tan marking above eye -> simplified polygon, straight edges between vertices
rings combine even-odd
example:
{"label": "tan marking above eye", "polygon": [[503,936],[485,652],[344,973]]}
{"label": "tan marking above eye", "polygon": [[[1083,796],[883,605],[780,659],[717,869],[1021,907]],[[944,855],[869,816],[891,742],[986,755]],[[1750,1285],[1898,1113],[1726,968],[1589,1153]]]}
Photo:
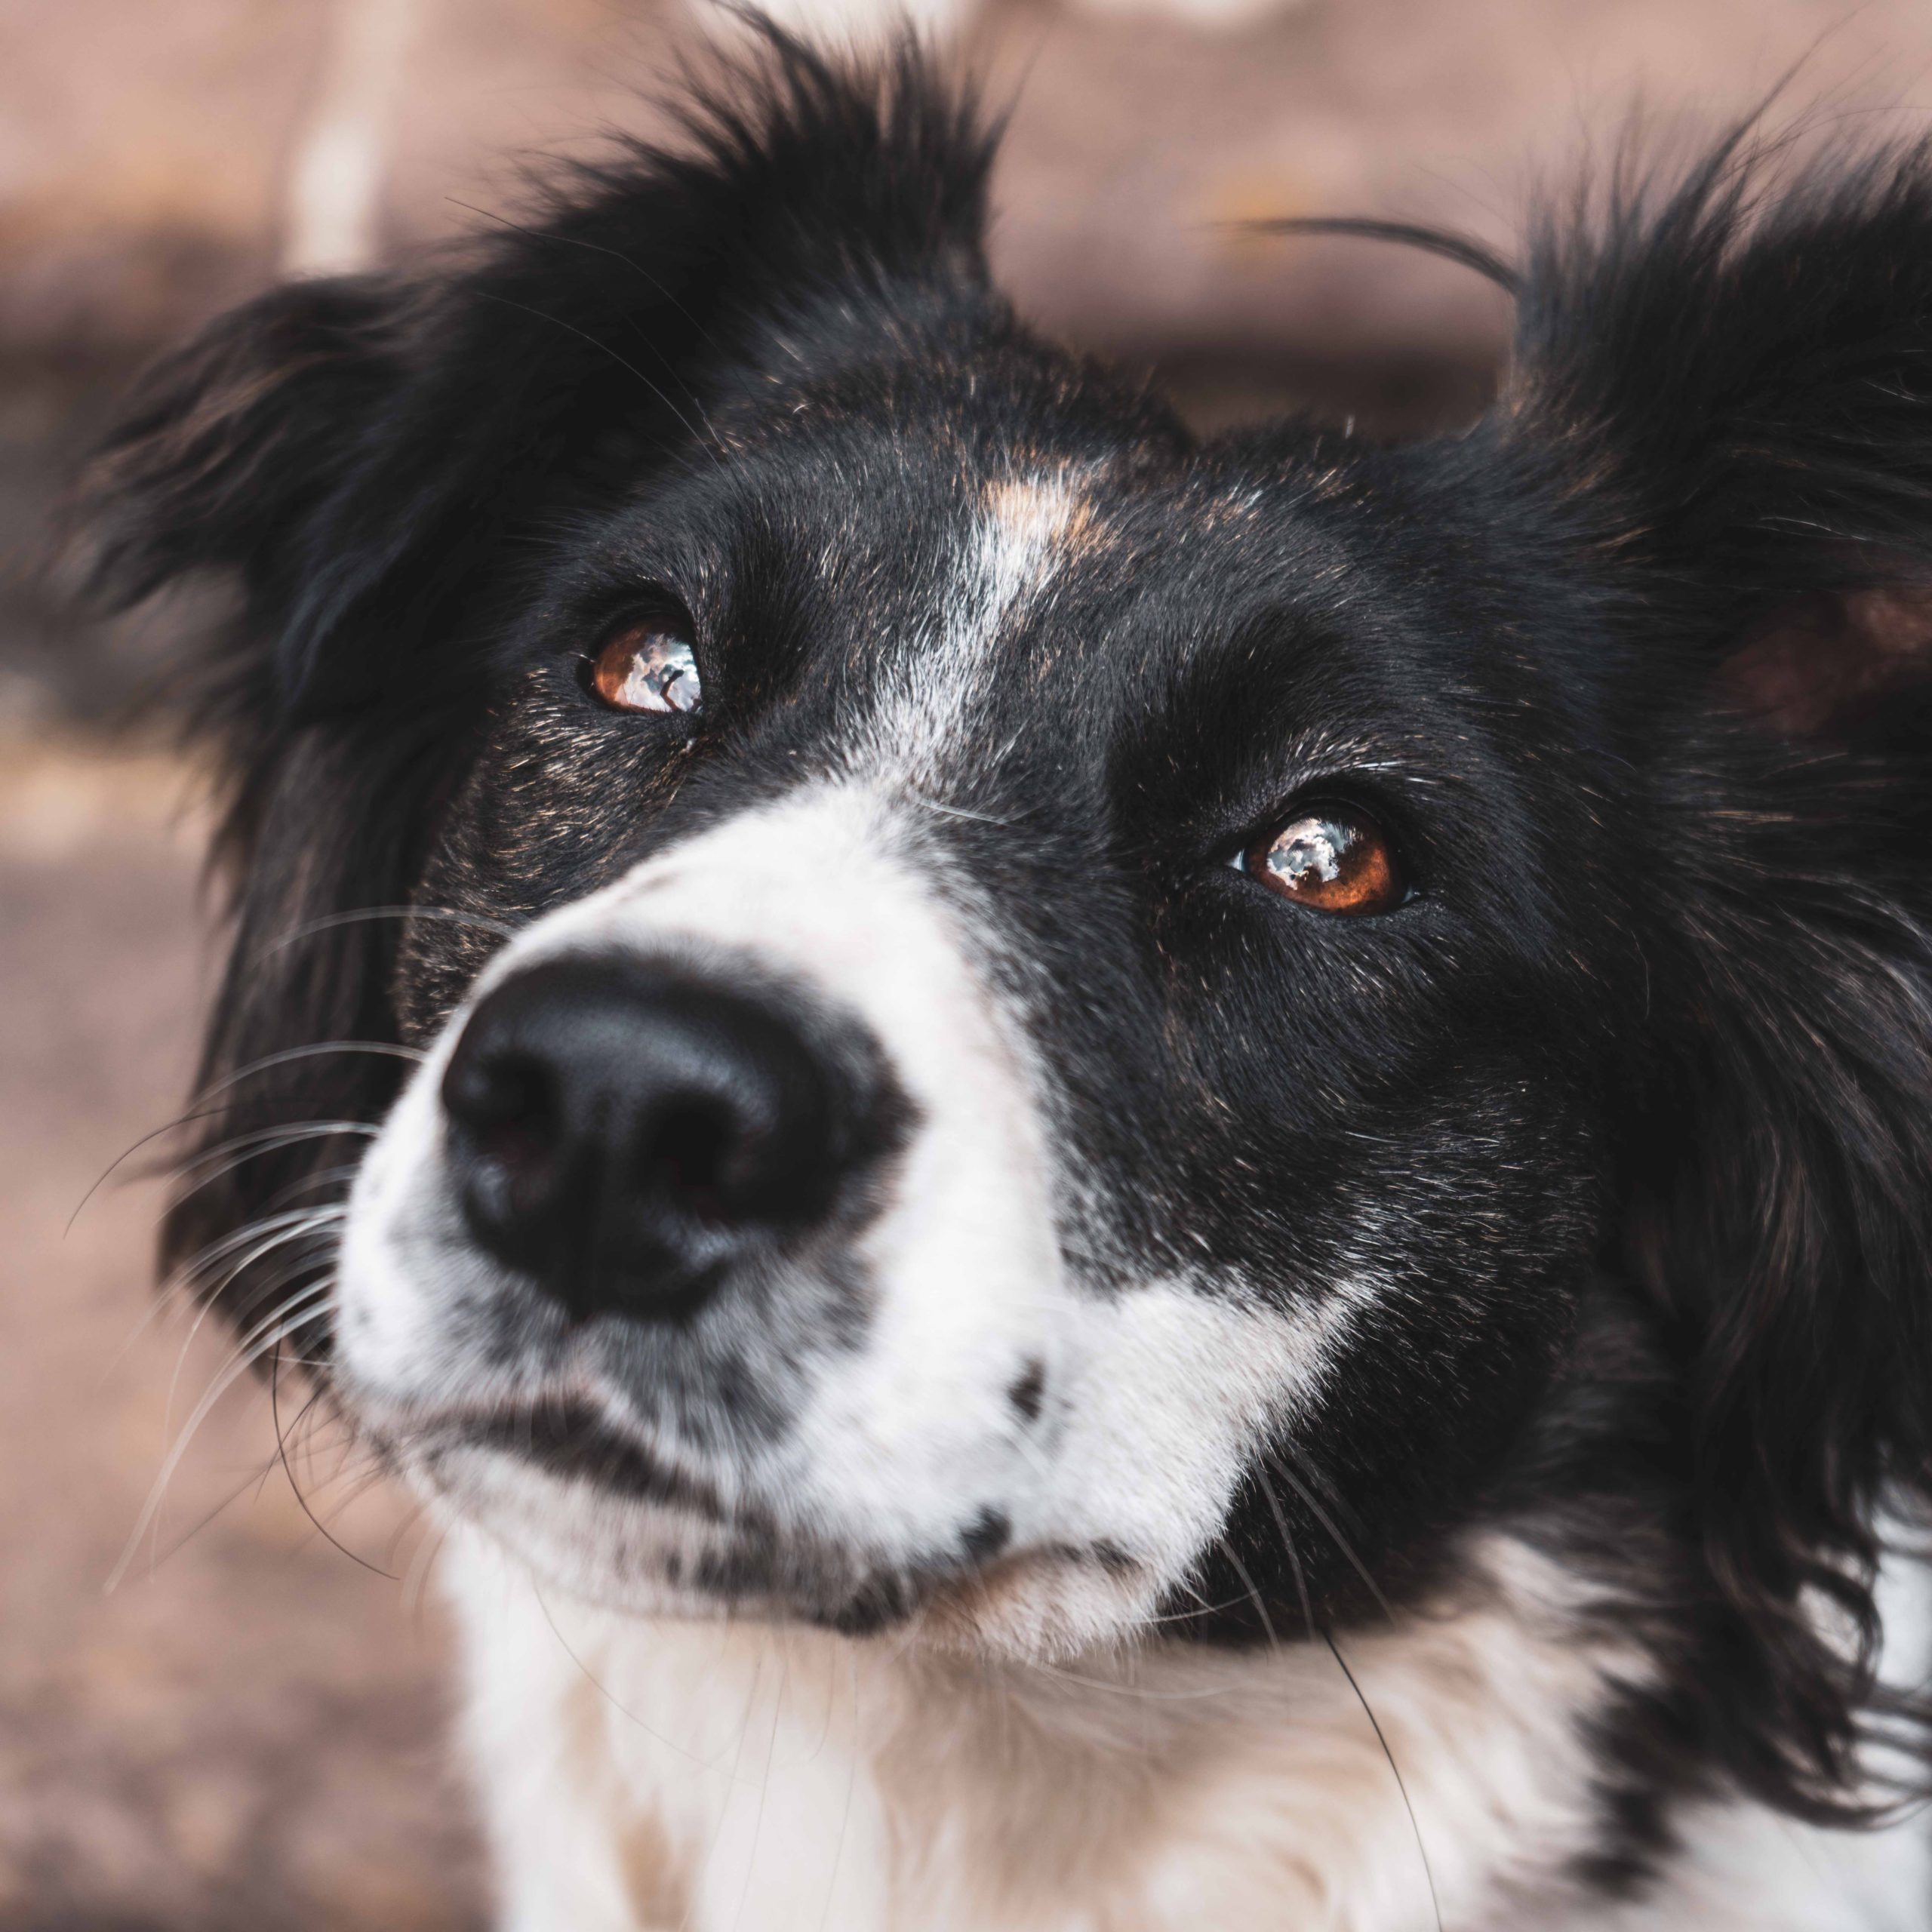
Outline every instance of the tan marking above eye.
{"label": "tan marking above eye", "polygon": [[595,693],[606,706],[621,712],[691,715],[702,709],[702,682],[691,641],[669,620],[649,618],[626,624],[602,643],[592,663],[590,681]]}
{"label": "tan marking above eye", "polygon": [[1303,907],[1332,915],[1357,915],[1387,912],[1403,902],[1407,890],[1386,832],[1367,814],[1344,804],[1312,806],[1247,848],[1240,857],[1240,868],[1276,894]]}

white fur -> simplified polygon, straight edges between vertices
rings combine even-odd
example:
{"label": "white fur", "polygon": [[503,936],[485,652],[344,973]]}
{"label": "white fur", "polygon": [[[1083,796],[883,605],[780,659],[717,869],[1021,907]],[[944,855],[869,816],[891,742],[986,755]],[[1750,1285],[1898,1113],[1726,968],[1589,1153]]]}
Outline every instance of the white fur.
{"label": "white fur", "polygon": [[986,487],[957,546],[932,635],[913,640],[889,671],[869,729],[857,736],[851,765],[854,775],[904,788],[928,800],[945,785],[947,768],[972,705],[989,688],[994,649],[1013,623],[1050,597],[1063,563],[1091,534],[1091,512],[1072,474],[1058,472],[1009,478]]}
{"label": "white fur", "polygon": [[1623,1909],[1564,1921],[1559,1932],[1922,1932],[1932,1918],[1932,1858],[1927,1856],[1928,1830],[1922,1817],[1874,1833],[1822,1829],[1773,1813],[1760,1805],[1717,1803],[1686,1807],[1678,1821],[1686,1848],[1661,1894]]}
{"label": "white fur", "polygon": [[[1915,1810],[1890,1829],[1869,1832],[1820,1829],[1749,1804],[1704,1803],[1687,1808],[1678,1822],[1683,1848],[1665,1894],[1568,1932],[1684,1932],[1693,1927],[1717,1932],[1922,1932],[1932,1921],[1932,1819]],[[1887,1563],[1880,1576],[1877,1598],[1884,1633],[1884,1675],[1896,1686],[1922,1686],[1932,1672],[1932,1572],[1913,1553]],[[1893,1524],[1897,1542],[1915,1552],[1920,1538]],[[1909,1777],[1912,1767],[1902,1763],[1894,1767]]]}
{"label": "white fur", "polygon": [[1172,1645],[1056,1667],[966,1660],[903,1639],[857,1642],[791,1628],[649,1623],[550,1595],[471,1532],[458,1537],[448,1577],[466,1637],[472,1749],[497,1818],[506,1932],[1429,1932],[1440,1918],[1447,1932],[1921,1932],[1932,1882],[1922,1820],[1871,1835],[1806,1829],[1742,1801],[1700,1804],[1683,1820],[1687,1850],[1638,1903],[1586,1903],[1566,1876],[1566,1860],[1592,1847],[1594,1760],[1585,1726],[1615,1684],[1642,1679],[1637,1651],[1577,1636],[1570,1580],[1521,1546],[1494,1538],[1471,1554],[1484,1590],[1386,1632],[1352,1635],[1343,1652],[1386,1743],[1327,1649],[1310,1643],[1239,1658]]}

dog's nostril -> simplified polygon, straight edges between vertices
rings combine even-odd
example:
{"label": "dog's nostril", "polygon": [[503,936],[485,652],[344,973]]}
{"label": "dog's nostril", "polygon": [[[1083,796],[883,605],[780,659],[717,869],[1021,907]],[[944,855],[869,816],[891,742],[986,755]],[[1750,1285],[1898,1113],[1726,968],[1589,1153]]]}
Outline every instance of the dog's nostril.
{"label": "dog's nostril", "polygon": [[516,1059],[487,1059],[478,1054],[454,1062],[443,1090],[445,1108],[482,1154],[507,1166],[525,1168],[548,1160],[555,1150],[561,1124],[555,1081],[540,1063]]}
{"label": "dog's nostril", "polygon": [[740,1126],[721,1108],[688,1103],[669,1108],[645,1138],[633,1166],[634,1180],[645,1189],[662,1186],[701,1221],[716,1223],[727,1220],[727,1174],[740,1138]]}

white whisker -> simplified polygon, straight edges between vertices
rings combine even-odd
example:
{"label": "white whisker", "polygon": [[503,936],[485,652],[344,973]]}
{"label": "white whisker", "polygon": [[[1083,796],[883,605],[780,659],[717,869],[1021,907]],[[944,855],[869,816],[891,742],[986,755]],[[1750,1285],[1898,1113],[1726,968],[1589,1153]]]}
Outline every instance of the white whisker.
{"label": "white whisker", "polygon": [[331,1284],[326,1281],[312,1285],[277,1310],[266,1332],[254,1331],[245,1342],[239,1357],[218,1374],[195,1408],[167,1456],[120,1557],[105,1583],[103,1594],[112,1594],[122,1580],[144,1536],[157,1517],[165,1491],[200,1426],[227,1389],[278,1340],[301,1327],[309,1315],[294,1312],[328,1293]]}
{"label": "white whisker", "polygon": [[254,1222],[205,1249],[171,1277],[170,1286],[186,1287],[202,1269],[242,1247],[247,1250],[218,1281],[202,1286],[200,1307],[183,1343],[169,1389],[165,1416],[170,1421],[182,1371],[196,1337],[217,1303],[220,1294],[240,1274],[282,1244],[321,1231],[343,1220],[346,1210],[338,1204],[321,1208],[295,1211]]}

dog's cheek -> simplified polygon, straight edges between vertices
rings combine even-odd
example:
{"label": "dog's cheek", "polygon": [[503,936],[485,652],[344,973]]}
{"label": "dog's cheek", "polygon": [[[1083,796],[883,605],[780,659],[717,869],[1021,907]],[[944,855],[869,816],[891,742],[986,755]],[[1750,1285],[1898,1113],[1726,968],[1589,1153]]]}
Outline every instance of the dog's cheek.
{"label": "dog's cheek", "polygon": [[1161,1612],[1222,1541],[1235,1503],[1264,1447],[1315,1414],[1328,1368],[1349,1324],[1379,1297],[1377,1284],[1353,1281],[1323,1300],[1286,1307],[1263,1303],[1251,1283],[1229,1275],[1201,1273],[1145,1281],[1112,1294],[1069,1300],[1063,1309],[1057,1377],[1041,1392],[1042,1417],[1014,1539],[1023,1553],[940,1604],[934,1626],[942,1641],[1023,1657],[1059,1657],[1134,1635]]}
{"label": "dog's cheek", "polygon": [[507,937],[546,912],[589,897],[635,863],[638,851],[691,767],[691,741],[681,728],[664,731],[592,712],[552,663],[528,671],[499,712],[488,738],[469,768],[452,782],[412,899],[420,915],[406,921],[392,990],[404,1039],[419,1047],[430,1044]]}

